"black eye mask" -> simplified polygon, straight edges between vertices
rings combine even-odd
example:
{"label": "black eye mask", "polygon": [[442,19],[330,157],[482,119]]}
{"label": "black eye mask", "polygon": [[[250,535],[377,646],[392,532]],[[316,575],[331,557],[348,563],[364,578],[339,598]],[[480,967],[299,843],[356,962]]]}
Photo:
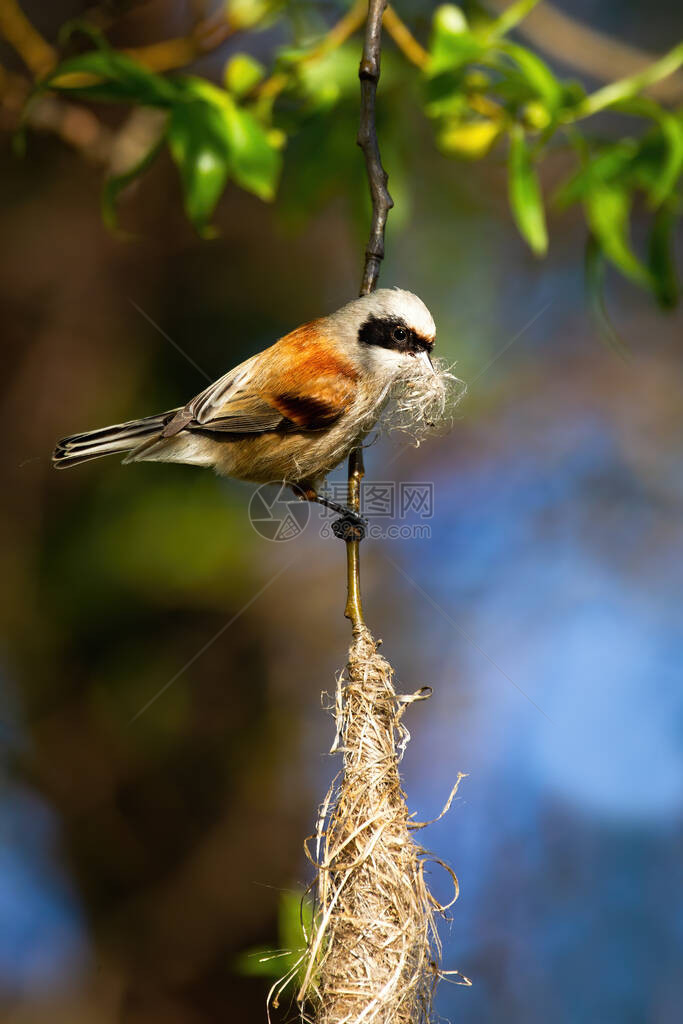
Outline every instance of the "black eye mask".
{"label": "black eye mask", "polygon": [[398,317],[389,317],[383,318],[371,316],[362,325],[359,330],[359,342],[363,344],[372,345],[401,352],[412,353],[423,351],[429,351],[433,346],[433,342],[418,334],[407,326],[404,320]]}

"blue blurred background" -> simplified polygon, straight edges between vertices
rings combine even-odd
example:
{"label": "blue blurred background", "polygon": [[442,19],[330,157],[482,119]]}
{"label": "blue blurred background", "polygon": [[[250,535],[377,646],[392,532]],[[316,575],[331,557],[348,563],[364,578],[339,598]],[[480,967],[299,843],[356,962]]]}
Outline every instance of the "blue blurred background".
{"label": "blue blurred background", "polygon": [[[318,697],[332,689],[348,646],[342,544],[319,535],[325,520],[314,510],[305,532],[288,542],[269,543],[252,528],[246,511],[252,489],[192,468],[100,461],[57,476],[48,457],[57,436],[182,403],[204,380],[166,335],[213,377],[299,323],[340,305],[356,292],[365,224],[351,216],[347,180],[304,222],[298,211],[296,153],[275,208],[229,188],[216,216],[220,238],[202,242],[183,220],[175,175],[163,162],[128,202],[127,217],[139,237],[127,245],[109,237],[98,218],[99,173],[49,135],[31,140],[30,158],[19,163],[4,138],[0,152],[0,285],[5,343],[2,544],[3,600],[0,844],[0,1004],[6,1021],[139,1022],[262,1021],[267,983],[239,971],[237,954],[256,945],[277,947],[279,896],[311,880],[301,846],[338,762],[328,756],[334,728]],[[417,291],[435,314],[440,352],[469,386],[451,433],[415,448],[398,435],[382,438],[366,452],[367,479],[434,483],[430,537],[367,541],[362,550],[366,614],[405,692],[429,683],[434,696],[406,713],[412,739],[402,764],[409,803],[419,820],[437,816],[459,772],[469,773],[450,812],[422,836],[457,871],[462,892],[444,932],[444,963],[473,979],[472,988],[441,985],[436,1010],[454,1023],[673,1024],[681,1008],[682,588],[682,313],[661,314],[647,295],[609,277],[606,299],[626,356],[606,344],[587,311],[582,274],[583,229],[571,215],[551,217],[551,255],[541,263],[528,254],[509,220],[503,162],[461,166],[440,158],[416,118],[405,126],[406,174],[399,180],[382,281]],[[682,30],[678,4],[597,1],[581,0],[570,12],[626,41],[662,52]],[[129,19],[129,38],[167,35],[178,6],[156,3]],[[46,32],[80,5],[32,5]],[[434,868],[433,887],[445,895],[447,883]]]}

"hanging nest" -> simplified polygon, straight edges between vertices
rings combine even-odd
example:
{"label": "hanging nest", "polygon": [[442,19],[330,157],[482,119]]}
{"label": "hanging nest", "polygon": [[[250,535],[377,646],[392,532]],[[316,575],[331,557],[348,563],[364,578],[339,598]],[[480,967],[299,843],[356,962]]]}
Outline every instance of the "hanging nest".
{"label": "hanging nest", "polygon": [[[450,875],[454,889],[452,900],[443,906],[431,894],[425,881],[425,864],[433,859],[415,842],[414,833],[426,824],[411,821],[399,773],[399,762],[410,736],[401,720],[408,703],[430,696],[428,688],[408,696],[397,695],[392,684],[393,668],[379,653],[371,633],[365,627],[356,632],[347,667],[338,682],[335,710],[337,735],[332,749],[343,753],[344,769],[334,781],[321,808],[314,841],[315,853],[308,852],[318,871],[316,907],[304,960],[305,976],[297,997],[304,1019],[324,1024],[359,1024],[363,1022],[418,1024],[429,1020],[433,993],[437,980],[446,973],[458,976],[460,985],[471,983],[457,972],[440,971],[441,948],[435,922],[458,897],[458,882],[450,868],[438,861]],[[459,775],[442,815],[448,810],[463,775]]]}

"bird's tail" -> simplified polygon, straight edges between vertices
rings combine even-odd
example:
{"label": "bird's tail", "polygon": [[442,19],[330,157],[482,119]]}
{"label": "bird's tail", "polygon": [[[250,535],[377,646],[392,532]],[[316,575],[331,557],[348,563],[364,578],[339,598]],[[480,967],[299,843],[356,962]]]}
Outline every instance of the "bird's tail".
{"label": "bird's tail", "polygon": [[162,431],[164,426],[178,410],[171,411],[88,432],[67,437],[58,442],[53,453],[52,461],[55,468],[62,469],[110,454],[129,452]]}

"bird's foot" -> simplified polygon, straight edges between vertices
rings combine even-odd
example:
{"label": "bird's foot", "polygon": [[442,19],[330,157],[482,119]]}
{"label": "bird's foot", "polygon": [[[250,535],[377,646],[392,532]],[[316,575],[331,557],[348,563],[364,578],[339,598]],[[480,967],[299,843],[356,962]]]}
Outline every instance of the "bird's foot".
{"label": "bird's foot", "polygon": [[340,518],[332,522],[332,529],[336,537],[346,541],[360,541],[365,537],[368,521],[357,512],[347,506],[320,495],[312,487],[300,492],[306,500],[316,502],[340,514]]}
{"label": "bird's foot", "polygon": [[353,541],[360,541],[364,539],[368,523],[366,519],[351,509],[346,508],[340,518],[331,522],[332,530],[336,537],[346,542]]}

